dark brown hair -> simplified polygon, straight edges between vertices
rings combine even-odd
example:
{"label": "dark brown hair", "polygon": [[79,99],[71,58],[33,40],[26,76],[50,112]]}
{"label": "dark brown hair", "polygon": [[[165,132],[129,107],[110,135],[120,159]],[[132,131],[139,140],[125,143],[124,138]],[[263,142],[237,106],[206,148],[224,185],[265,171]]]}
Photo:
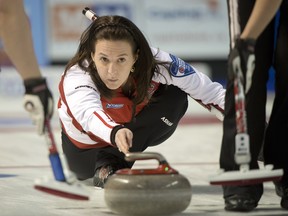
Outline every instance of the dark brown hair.
{"label": "dark brown hair", "polygon": [[[108,40],[113,41],[120,40],[124,40],[130,43],[134,54],[138,54],[137,61],[134,63],[135,71],[129,75],[128,81],[122,88],[125,95],[132,99],[135,104],[139,104],[148,97],[148,89],[154,73],[159,73],[159,65],[162,65],[167,68],[166,63],[157,61],[151,50],[151,49],[144,35],[135,24],[125,17],[119,16],[102,16],[93,21],[87,29],[82,33],[79,46],[77,51],[73,58],[68,63],[65,69],[65,73],[74,65],[78,64],[81,69],[89,73],[101,95],[107,98],[113,97],[113,90],[108,89],[99,76],[93,61],[91,55],[95,53],[95,45],[98,40]],[[83,62],[87,61],[88,65]]]}

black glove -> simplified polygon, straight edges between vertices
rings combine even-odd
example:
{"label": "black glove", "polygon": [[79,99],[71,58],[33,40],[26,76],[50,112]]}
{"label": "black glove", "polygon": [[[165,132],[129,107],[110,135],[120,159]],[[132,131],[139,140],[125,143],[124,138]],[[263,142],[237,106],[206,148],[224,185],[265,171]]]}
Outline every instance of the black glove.
{"label": "black glove", "polygon": [[[252,76],[254,71],[255,65],[255,45],[256,41],[253,39],[248,39],[244,40],[239,38],[235,42],[235,46],[230,51],[228,61],[228,71],[229,79],[233,79],[238,76],[244,87],[246,93],[248,92],[251,86],[252,82]],[[246,80],[243,79],[245,78]]]}
{"label": "black glove", "polygon": [[24,80],[25,91],[24,100],[24,108],[29,112],[33,122],[36,125],[38,134],[41,135],[44,133],[44,128],[45,120],[47,119],[51,119],[53,112],[54,103],[52,95],[49,89],[48,88],[45,78],[33,78],[35,79],[30,79]]}

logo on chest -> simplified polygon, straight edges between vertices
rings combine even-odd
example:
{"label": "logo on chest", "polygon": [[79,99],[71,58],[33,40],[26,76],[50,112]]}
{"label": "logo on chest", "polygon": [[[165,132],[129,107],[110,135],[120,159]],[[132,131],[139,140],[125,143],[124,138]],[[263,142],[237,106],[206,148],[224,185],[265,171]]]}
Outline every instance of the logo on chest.
{"label": "logo on chest", "polygon": [[125,105],[123,104],[115,104],[107,103],[106,106],[107,109],[119,109],[123,107]]}

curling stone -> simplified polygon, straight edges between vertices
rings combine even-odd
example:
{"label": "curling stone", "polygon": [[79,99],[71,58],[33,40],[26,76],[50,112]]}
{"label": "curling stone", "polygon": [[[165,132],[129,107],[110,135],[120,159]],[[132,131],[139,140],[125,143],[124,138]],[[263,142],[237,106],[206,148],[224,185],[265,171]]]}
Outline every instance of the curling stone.
{"label": "curling stone", "polygon": [[119,170],[114,174],[108,178],[104,188],[104,197],[107,205],[114,213],[128,216],[167,215],[175,214],[185,210],[189,206],[192,195],[192,189],[188,180],[169,165],[166,160],[161,154],[152,152],[127,153],[125,159],[128,161],[155,159],[159,161],[159,166],[155,169],[123,169]]}

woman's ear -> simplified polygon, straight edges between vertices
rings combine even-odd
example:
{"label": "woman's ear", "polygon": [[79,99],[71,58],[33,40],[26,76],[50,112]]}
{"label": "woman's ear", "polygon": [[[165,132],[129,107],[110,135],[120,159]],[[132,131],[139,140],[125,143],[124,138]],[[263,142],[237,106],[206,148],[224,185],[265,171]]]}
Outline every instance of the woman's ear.
{"label": "woman's ear", "polygon": [[91,53],[91,58],[94,63],[95,61],[94,60],[94,56],[92,52]]}
{"label": "woman's ear", "polygon": [[137,60],[139,55],[139,48],[136,52],[134,59],[134,64]]}

